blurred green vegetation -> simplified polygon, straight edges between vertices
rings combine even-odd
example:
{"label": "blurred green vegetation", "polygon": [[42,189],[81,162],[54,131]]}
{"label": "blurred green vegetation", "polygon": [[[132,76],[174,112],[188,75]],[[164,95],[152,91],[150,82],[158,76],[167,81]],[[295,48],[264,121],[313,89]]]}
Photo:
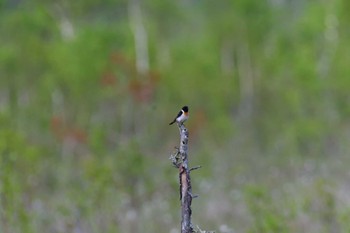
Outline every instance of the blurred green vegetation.
{"label": "blurred green vegetation", "polygon": [[178,145],[178,130],[167,125],[183,105],[189,105],[191,117],[187,124],[190,131],[190,164],[201,164],[204,168],[192,174],[193,191],[201,196],[193,202],[193,220],[200,228],[222,232],[348,232],[350,211],[348,159],[350,128],[349,68],[350,56],[349,2],[344,0],[325,1],[315,0],[276,1],[242,0],[231,1],[109,0],[44,1],[0,0],[0,232],[179,232],[180,219],[177,172],[168,159],[173,148]]}

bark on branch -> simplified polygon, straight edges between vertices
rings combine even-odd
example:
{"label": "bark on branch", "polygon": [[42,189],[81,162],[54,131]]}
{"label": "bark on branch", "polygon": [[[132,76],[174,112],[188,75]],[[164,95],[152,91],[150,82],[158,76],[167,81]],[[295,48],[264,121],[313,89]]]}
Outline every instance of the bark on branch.
{"label": "bark on branch", "polygon": [[191,216],[192,212],[191,207],[192,199],[198,197],[198,195],[193,195],[192,192],[190,173],[192,171],[201,168],[201,166],[196,166],[192,168],[189,168],[188,155],[188,145],[189,133],[186,127],[181,123],[177,123],[179,128],[180,136],[180,147],[175,149],[177,150],[169,157],[172,161],[173,165],[179,169],[180,198],[181,202],[181,213],[182,217],[181,226],[181,233],[215,233],[211,231],[203,231],[197,226],[197,230],[194,230],[191,220]]}
{"label": "bark on branch", "polygon": [[190,233],[194,232],[191,221],[191,216],[192,212],[191,208],[192,198],[192,192],[190,174],[190,170],[188,164],[188,142],[189,134],[187,128],[182,124],[178,124],[179,129],[180,133],[180,145],[179,152],[181,164],[180,162],[179,167],[179,174],[180,188],[181,210],[182,215],[181,228],[181,233]]}

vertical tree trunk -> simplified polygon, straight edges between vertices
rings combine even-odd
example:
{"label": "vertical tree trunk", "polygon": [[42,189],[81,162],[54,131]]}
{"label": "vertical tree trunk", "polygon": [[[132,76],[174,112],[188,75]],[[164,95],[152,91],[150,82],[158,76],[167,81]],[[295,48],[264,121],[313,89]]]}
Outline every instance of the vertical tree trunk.
{"label": "vertical tree trunk", "polygon": [[54,4],[53,5],[53,15],[56,20],[60,30],[61,36],[64,41],[70,41],[74,39],[75,37],[75,29],[73,24],[69,16],[69,14],[68,10],[64,8],[61,4],[56,3]]}
{"label": "vertical tree trunk", "polygon": [[139,0],[129,0],[129,15],[132,31],[133,29],[135,44],[136,62],[136,66],[138,74],[144,74],[148,72],[149,70],[149,65],[148,42],[148,37],[147,32],[144,26],[141,9]]}

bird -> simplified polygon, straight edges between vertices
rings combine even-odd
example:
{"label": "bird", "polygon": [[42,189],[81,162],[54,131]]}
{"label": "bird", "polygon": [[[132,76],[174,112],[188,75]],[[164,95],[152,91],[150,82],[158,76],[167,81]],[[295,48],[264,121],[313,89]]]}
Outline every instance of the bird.
{"label": "bird", "polygon": [[171,125],[176,122],[181,123],[179,124],[183,124],[189,117],[189,111],[188,113],[189,109],[188,106],[184,106],[180,111],[173,121],[170,123],[168,124]]}

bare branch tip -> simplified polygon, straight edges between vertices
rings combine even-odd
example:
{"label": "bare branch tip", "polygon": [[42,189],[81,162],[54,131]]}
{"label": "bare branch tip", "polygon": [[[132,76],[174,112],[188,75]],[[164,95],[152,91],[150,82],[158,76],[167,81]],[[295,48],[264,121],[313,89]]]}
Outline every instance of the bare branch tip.
{"label": "bare branch tip", "polygon": [[202,168],[202,167],[203,166],[200,165],[190,168],[190,171],[196,170]]}
{"label": "bare branch tip", "polygon": [[200,229],[200,228],[197,224],[196,228],[198,228],[192,232],[197,233],[215,233],[215,231],[207,231]]}
{"label": "bare branch tip", "polygon": [[197,194],[192,194],[190,191],[189,193],[190,195],[193,199],[199,197],[199,195]]}

